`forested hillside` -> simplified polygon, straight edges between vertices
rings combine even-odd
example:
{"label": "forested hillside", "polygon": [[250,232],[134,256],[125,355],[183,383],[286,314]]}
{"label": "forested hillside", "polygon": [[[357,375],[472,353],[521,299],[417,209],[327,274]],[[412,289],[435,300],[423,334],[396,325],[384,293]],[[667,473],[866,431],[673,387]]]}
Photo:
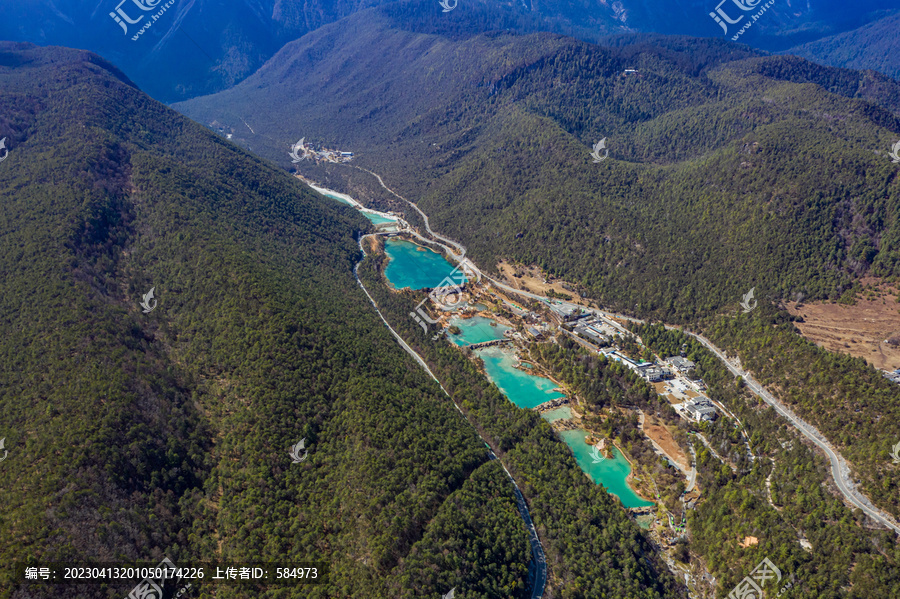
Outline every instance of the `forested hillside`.
{"label": "forested hillside", "polygon": [[683,596],[684,592],[634,522],[627,517],[619,502],[588,478],[576,463],[571,451],[536,412],[517,407],[505,397],[497,386],[489,382],[459,348],[443,339],[434,341],[408,315],[416,307],[422,293],[406,290],[400,293],[390,291],[383,275],[384,255],[375,255],[365,260],[359,269],[360,277],[390,323],[425,360],[492,448],[504,459],[530,505],[532,517],[545,549],[550,574],[546,596],[577,597],[610,597],[673,598]]}
{"label": "forested hillside", "polygon": [[[560,336],[558,344],[541,344],[533,347],[544,363],[575,388],[584,401],[592,426],[610,438],[615,438],[637,459],[649,442],[625,416],[615,411],[616,407],[637,405],[647,413],[662,413],[684,448],[692,443],[696,453],[697,483],[704,493],[696,509],[687,511],[690,533],[683,541],[685,549],[678,561],[692,564],[698,556],[717,579],[720,598],[764,557],[769,557],[794,586],[780,597],[820,599],[826,597],[894,597],[900,592],[900,576],[894,566],[900,556],[893,531],[867,529],[865,516],[858,510],[850,510],[826,490],[830,475],[824,459],[814,454],[797,433],[751,395],[745,386],[737,385],[722,363],[697,341],[677,330],[666,330],[658,324],[635,328],[648,347],[662,355],[676,355],[683,350],[697,365],[696,370],[709,385],[709,397],[724,404],[741,420],[742,428],[726,417],[704,424],[689,422],[675,415],[675,410],[645,382],[620,363],[587,352],[570,339]],[[654,478],[663,498],[668,494],[659,481],[666,481],[666,471],[675,471],[649,447],[646,467],[655,469]],[[666,507],[676,514],[682,513],[678,494],[684,487],[684,478],[675,472],[679,486]],[[736,466],[734,471],[715,457],[693,432],[701,432],[719,456]],[[738,544],[748,536],[757,537],[758,544],[749,548]],[[754,459],[750,459],[742,432],[748,435]],[[778,585],[771,585],[766,596],[776,596]]]}
{"label": "forested hillside", "polygon": [[[445,11],[439,0],[195,0],[133,0],[72,0],[62,3],[51,0],[31,0],[27,2],[6,2],[0,26],[0,39],[87,49],[118,65],[149,94],[162,101],[175,101],[227,89],[253,73],[285,44],[356,13],[373,8],[389,10],[407,28],[420,33],[449,32],[465,36],[510,30],[526,32],[547,31],[605,43],[607,35],[637,32],[701,36],[717,39],[729,37],[708,14],[717,7],[713,0],[541,0],[447,0],[450,11]],[[897,9],[894,0],[859,0],[851,4],[837,0],[809,0],[801,4],[775,3],[740,41],[772,52],[822,39],[824,47],[840,46],[839,35],[849,31],[851,44],[871,21],[876,21],[887,10]],[[877,53],[859,52],[852,67],[879,69],[886,59]],[[744,18],[729,4],[724,10],[736,18]],[[756,6],[761,2],[751,1],[744,6]]]}
{"label": "forested hillside", "polygon": [[[435,230],[461,241],[479,266],[490,271],[502,259],[534,264],[579,286],[578,291],[605,307],[661,321],[694,325],[746,363],[778,395],[809,417],[852,461],[867,495],[897,515],[896,480],[887,453],[900,435],[891,402],[898,392],[864,364],[827,355],[802,341],[775,308],[733,321],[743,295],[753,288],[761,304],[776,305],[780,299],[838,300],[863,277],[873,276],[889,283],[900,281],[900,171],[887,154],[900,136],[900,85],[876,73],[824,67],[791,56],[763,56],[745,47],[717,41],[634,36],[605,49],[554,35],[493,35],[458,39],[438,34],[413,34],[386,16],[376,19],[351,18],[288,46],[245,83],[226,92],[176,106],[204,124],[215,120],[232,128],[235,140],[335,187],[343,180],[355,190],[364,183],[353,166],[290,165],[287,151],[297,138],[356,152],[354,164],[379,172],[390,186],[425,209]],[[603,138],[609,155],[599,163],[592,162],[591,147]]]}
{"label": "forested hillside", "polygon": [[840,67],[858,69],[873,69],[897,79],[900,78],[900,38],[896,35],[900,27],[900,12],[889,12],[882,17],[853,30],[826,37],[791,48],[786,53],[804,57],[820,63]]}
{"label": "forested hillside", "polygon": [[[281,589],[278,597],[438,597],[455,586],[462,597],[525,597],[530,550],[508,479],[442,392],[396,344],[355,282],[351,268],[360,256],[354,236],[369,225],[356,211],[319,196],[283,172],[246,153],[144,95],[107,62],[81,51],[3,45],[0,49],[0,103],[5,107],[0,131],[9,153],[0,165],[0,410],[7,457],[0,464],[4,506],[0,520],[0,558],[4,564],[37,560],[210,562],[232,560],[321,561],[330,568],[329,584]],[[0,571],[0,597],[123,597],[131,587],[27,587],[12,583],[12,567]],[[217,585],[216,597],[260,597],[267,590]],[[288,450],[305,438],[308,458],[293,464]],[[194,584],[193,596],[214,591]]]}
{"label": "forested hillside", "polygon": [[[876,74],[822,67],[794,57],[765,57],[725,42],[651,37],[607,49],[556,36],[477,36],[459,41],[439,35],[410,34],[386,16],[375,19],[356,16],[289,45],[245,83],[222,93],[175,106],[202,123],[222,123],[257,152],[289,166],[288,148],[298,139],[357,152],[355,161],[384,175],[402,195],[417,200],[439,230],[461,240],[485,268],[506,257],[563,274],[605,305],[672,321],[735,304],[751,286],[767,297],[804,293],[808,298],[839,297],[860,274],[898,275],[897,168],[886,155],[900,130],[900,84]],[[590,148],[604,138],[610,156],[600,164],[591,162]]]}

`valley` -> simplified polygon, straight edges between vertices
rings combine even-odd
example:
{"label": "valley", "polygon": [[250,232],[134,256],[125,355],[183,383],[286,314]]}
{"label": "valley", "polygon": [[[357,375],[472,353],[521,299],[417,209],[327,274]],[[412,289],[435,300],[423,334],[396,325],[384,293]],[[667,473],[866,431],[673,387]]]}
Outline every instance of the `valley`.
{"label": "valley", "polygon": [[[724,599],[875,599],[900,596],[900,57],[894,0],[811,0],[807,5],[636,1],[261,0],[55,4],[38,0],[5,10],[0,40],[0,286],[0,562],[0,599],[207,599]],[[46,565],[197,564],[245,572],[245,578],[106,580],[62,586]],[[250,566],[293,573],[288,581],[250,577]]]}
{"label": "valley", "polygon": [[[513,288],[483,273],[469,259],[464,259],[466,248],[433,232],[428,224],[428,217],[413,203],[388,188],[381,177],[371,172],[381,186],[406,203],[422,217],[428,237],[423,237],[406,224],[399,232],[421,240],[434,242],[443,249],[447,258],[457,261],[469,275],[475,274],[478,280],[483,279],[488,284],[465,282],[465,296],[461,290],[453,305],[461,303],[466,320],[484,319],[499,311],[505,314],[503,321],[507,324],[506,328],[498,328],[496,333],[480,334],[472,341],[466,341],[466,335],[460,335],[460,321],[442,314],[430,322],[442,328],[452,342],[463,347],[476,343],[480,344],[495,339],[510,338],[517,346],[511,365],[506,367],[514,375],[524,362],[517,354],[525,353],[525,360],[535,361],[527,349],[529,345],[528,336],[541,335],[541,330],[549,331],[548,322],[555,322],[561,333],[573,334],[570,327],[564,327],[566,320],[559,316],[581,312],[594,314],[598,322],[610,327],[610,331],[626,333],[625,324],[641,320],[606,312],[589,310],[575,304]],[[753,379],[752,375],[731,363],[726,354],[701,335],[688,333],[707,347],[736,377],[742,377],[751,391],[771,405],[800,433],[818,445],[832,463],[831,473],[838,490],[850,504],[859,507],[874,520],[900,535],[900,527],[890,515],[877,508],[857,490],[847,463],[814,427],[801,420]],[[683,462],[678,466],[687,476],[680,517],[672,515],[659,503],[663,516],[657,516],[654,524],[648,523],[656,545],[665,553],[670,569],[679,576],[709,578],[709,572],[686,569],[675,565],[673,559],[676,542],[683,533],[687,514],[686,504],[692,505],[702,498],[702,491],[695,490],[696,470],[692,467],[689,474],[684,467],[685,457],[673,451],[667,452],[648,436],[648,441],[670,462]],[[558,409],[560,402],[550,395],[543,401],[521,404],[517,398],[523,392],[506,390],[502,383],[498,383],[509,400],[521,406],[540,411],[543,403],[553,406],[551,422],[562,438],[571,448],[581,468],[593,479],[598,475],[590,465],[598,463],[598,458],[587,451],[586,434],[596,444],[595,433],[572,428],[567,424],[574,415],[571,407]],[[624,506],[638,508],[637,512],[642,513],[642,506],[653,506],[656,502],[646,502],[629,491],[623,491],[599,474],[601,481],[615,494],[628,498]],[[495,362],[484,350],[478,350],[477,354],[487,367],[486,376],[494,382],[498,382],[498,371],[491,372],[490,364]],[[541,316],[510,300],[509,295],[516,295],[525,300],[523,304],[530,304],[530,309],[542,312]],[[565,401],[575,400],[578,411],[583,412],[585,407],[570,390],[566,390]],[[579,343],[600,354],[601,350],[587,339],[578,339]],[[447,283],[438,283],[444,276],[433,274],[430,285],[426,283],[425,288]],[[779,509],[772,503],[770,487],[773,471],[766,480],[768,499],[775,509]],[[715,457],[734,470],[734,465],[727,462],[710,448]],[[693,385],[690,380],[675,381],[685,388]],[[643,429],[644,414],[638,409],[642,433],[649,434]],[[698,395],[697,390],[706,390],[701,380],[701,386],[691,393],[691,398]],[[619,459],[623,459],[620,448],[611,449]],[[530,325],[528,318],[537,318],[537,328]],[[441,311],[446,310],[438,299],[433,302]],[[709,442],[701,434],[697,434],[705,446],[709,447]],[[722,411],[732,419],[736,418],[722,405]],[[564,290],[571,290],[571,285],[559,281]],[[608,461],[601,458],[599,463],[611,464],[617,460]],[[394,333],[403,346],[408,347],[399,335]],[[696,456],[693,446],[688,445],[691,455]],[[656,489],[656,482],[651,478],[649,482]],[[445,241],[451,241],[453,247],[445,245]],[[669,389],[657,389],[661,394]],[[658,362],[661,356],[653,356]],[[420,363],[427,369],[424,362],[419,359]],[[628,470],[624,473],[631,479]],[[659,500],[658,490],[654,495]],[[528,364],[529,373],[533,368]],[[390,236],[398,234],[391,231]],[[670,443],[671,436],[666,434]],[[675,330],[673,326],[665,328]]]}

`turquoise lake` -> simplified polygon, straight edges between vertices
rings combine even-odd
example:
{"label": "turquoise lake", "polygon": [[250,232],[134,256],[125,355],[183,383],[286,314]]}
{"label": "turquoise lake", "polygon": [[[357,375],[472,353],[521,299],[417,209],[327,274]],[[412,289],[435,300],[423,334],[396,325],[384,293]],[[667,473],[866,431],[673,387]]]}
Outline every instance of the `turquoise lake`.
{"label": "turquoise lake", "polygon": [[[391,222],[396,222],[396,219],[394,219],[369,212],[360,211],[360,213],[374,224],[381,224]],[[344,204],[354,206],[352,203],[345,198],[327,193],[323,193],[325,196],[338,201]]]}
{"label": "turquoise lake", "polygon": [[369,212],[361,212],[367,219],[374,224],[381,224],[386,223],[397,222],[396,219],[391,218],[377,214]]}
{"label": "turquoise lake", "polygon": [[450,318],[450,325],[460,327],[461,333],[457,335],[449,334],[448,336],[456,345],[464,346],[487,341],[503,339],[505,330],[506,332],[510,328],[498,323],[494,326],[491,326],[492,320],[481,316],[476,316],[466,319],[458,317]]}
{"label": "turquoise lake", "polygon": [[571,448],[578,464],[595,483],[602,483],[608,491],[618,497],[626,508],[652,506],[653,502],[645,501],[640,497],[627,485],[626,478],[631,473],[631,468],[628,462],[617,448],[613,447],[612,452],[615,458],[608,458],[596,464],[591,455],[591,446],[583,441],[587,435],[586,431],[579,429],[559,432],[564,442]]}
{"label": "turquoise lake", "polygon": [[[562,393],[552,391],[558,386],[553,381],[515,368],[517,360],[512,350],[499,346],[477,349],[476,354],[483,361],[488,378],[517,406],[528,409],[550,400],[565,397]],[[452,272],[454,267],[443,255],[404,240],[389,238],[384,245],[390,260],[385,270],[386,277],[395,288],[433,288]],[[595,483],[604,485],[608,491],[618,497],[625,507],[646,507],[654,504],[640,498],[625,481],[632,468],[617,449],[613,448],[613,457],[594,464],[590,452],[590,446],[583,442],[587,432],[581,430],[559,432],[561,438],[571,449],[580,467]],[[452,318],[450,324],[460,327],[460,335],[448,335],[453,343],[462,346],[503,338],[508,327],[503,325],[491,326],[492,319],[476,316],[470,319]],[[549,420],[571,417],[571,410],[566,406],[546,412],[543,416]]]}
{"label": "turquoise lake", "polygon": [[519,407],[530,409],[542,403],[563,397],[564,394],[553,391],[558,385],[546,378],[530,374],[514,367],[517,361],[512,351],[498,346],[474,350],[476,354],[482,359],[489,379],[498,386],[507,398]]}
{"label": "turquoise lake", "polygon": [[407,288],[417,289],[432,288],[440,285],[443,280],[452,273],[455,267],[441,254],[408,241],[392,238],[388,238],[385,244],[385,250],[390,260],[385,270],[385,275],[394,287],[398,289]]}
{"label": "turquoise lake", "polygon": [[355,204],[353,204],[345,198],[327,193],[323,193],[325,196],[338,201],[344,204],[353,206]]}
{"label": "turquoise lake", "polygon": [[572,412],[570,408],[565,406],[543,412],[541,416],[549,422],[552,422],[558,420],[563,420],[572,418]]}

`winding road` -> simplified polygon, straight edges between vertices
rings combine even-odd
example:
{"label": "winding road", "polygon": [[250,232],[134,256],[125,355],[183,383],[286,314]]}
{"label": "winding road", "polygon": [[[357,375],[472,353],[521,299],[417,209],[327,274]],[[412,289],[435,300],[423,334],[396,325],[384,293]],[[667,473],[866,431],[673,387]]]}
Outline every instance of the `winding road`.
{"label": "winding road", "polygon": [[686,332],[699,341],[719,358],[735,376],[740,376],[751,391],[772,407],[822,450],[831,462],[832,475],[839,490],[850,502],[876,521],[900,534],[900,526],[886,513],[874,506],[867,497],[860,493],[852,479],[849,464],[832,446],[828,440],[814,427],[803,420],[769,392],[753,378],[751,374],[729,362],[725,353],[701,335]]}
{"label": "winding road", "polygon": [[[414,351],[391,326],[381,313],[376,303],[365,287],[358,275],[358,269],[360,261],[354,267],[354,276],[378,315],[403,349],[413,357],[416,361],[440,387],[466,421],[488,448],[489,458],[498,461],[512,484],[518,510],[528,532],[534,566],[531,599],[541,599],[546,586],[547,576],[547,568],[546,559],[542,544],[537,533],[524,498],[516,482],[503,463],[494,453],[486,441],[468,419],[454,400],[418,353]],[[358,241],[360,249],[365,257],[366,254],[363,243],[364,239],[378,234],[370,234],[359,237]]]}
{"label": "winding road", "polygon": [[[736,377],[740,376],[752,392],[772,407],[782,416],[825,453],[831,464],[831,473],[838,489],[846,499],[877,522],[900,534],[900,525],[887,513],[873,505],[869,499],[858,490],[851,477],[850,465],[817,429],[800,418],[756,381],[751,374],[729,362],[725,353],[702,335],[690,332],[671,325],[664,325],[669,330],[680,330],[696,339],[717,356]],[[425,240],[443,246],[452,259],[462,263],[466,250],[462,244],[435,233],[430,227],[428,217],[415,203],[401,196],[388,187],[378,174],[358,166],[354,167],[373,175],[378,180],[381,186],[393,195],[411,206],[423,219],[426,231],[437,240]],[[486,279],[504,291],[548,303],[550,298],[511,287],[481,272],[470,260],[466,260],[467,264],[478,276]],[[609,313],[613,318],[643,324],[644,320],[619,314]],[[561,301],[558,305],[586,309],[603,318],[601,311],[587,309],[583,306]],[[619,330],[624,330],[617,323],[607,320]],[[416,233],[416,237],[423,238]]]}

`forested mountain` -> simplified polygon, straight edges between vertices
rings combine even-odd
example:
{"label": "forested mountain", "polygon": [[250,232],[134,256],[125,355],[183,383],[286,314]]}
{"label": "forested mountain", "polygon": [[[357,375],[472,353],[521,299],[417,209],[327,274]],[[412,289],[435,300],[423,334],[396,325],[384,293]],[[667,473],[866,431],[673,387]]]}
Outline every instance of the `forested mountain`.
{"label": "forested mountain", "polygon": [[[617,0],[612,2],[579,0],[448,0],[446,12],[438,0],[264,0],[260,1],[164,0],[74,0],[63,4],[52,0],[31,0],[27,2],[4,2],[0,22],[0,39],[83,48],[97,53],[119,66],[146,91],[161,101],[176,101],[226,89],[253,73],[285,44],[330,23],[376,6],[405,14],[405,25],[418,33],[448,28],[467,35],[512,29],[523,32],[549,31],[594,41],[619,33],[649,32],[729,39],[764,6],[762,0],[717,4],[717,0]],[[897,8],[892,0],[862,0],[850,4],[836,0],[812,0],[799,4],[774,2],[738,40],[764,50],[776,51],[851,31],[879,19],[884,10]],[[855,68],[880,68],[884,59],[876,54],[860,56]],[[734,24],[725,30],[709,15],[718,9]]]}
{"label": "forested mountain", "polygon": [[[387,176],[403,195],[418,199],[437,227],[464,242],[485,267],[507,257],[565,274],[606,305],[659,318],[684,319],[734,303],[750,288],[781,296],[837,297],[861,274],[893,276],[898,273],[897,168],[886,155],[900,133],[900,84],[880,75],[819,66],[794,57],[762,56],[725,42],[684,38],[641,39],[608,49],[553,35],[495,35],[453,40],[444,36],[416,34],[394,27],[390,18],[359,14],[290,44],[249,80],[229,91],[177,105],[179,110],[203,123],[219,122],[259,153],[289,166],[288,149],[298,139],[357,152],[357,162]],[[589,155],[592,144],[605,137],[610,157],[596,165]]]}
{"label": "forested mountain", "polygon": [[[291,165],[288,151],[296,139],[356,152],[353,164],[379,172],[390,186],[426,210],[433,228],[462,242],[479,266],[491,270],[501,258],[536,265],[579,285],[579,292],[606,307],[666,322],[693,325],[752,368],[753,373],[820,429],[854,463],[866,493],[882,507],[900,515],[896,492],[900,482],[887,454],[900,435],[900,391],[863,362],[832,355],[802,340],[777,304],[781,299],[843,300],[865,275],[897,283],[900,267],[900,170],[887,154],[900,136],[900,85],[876,73],[820,66],[792,56],[768,56],[722,41],[647,36],[621,37],[607,49],[551,34],[460,37],[411,33],[388,16],[356,15],[289,45],[255,75],[230,91],[176,105],[199,122],[219,124],[257,152],[335,186],[343,184],[360,193],[367,175],[350,166]],[[764,308],[742,317],[738,303],[752,287]],[[591,160],[590,148],[602,138],[609,153],[599,164]]]}
{"label": "forested mountain", "polygon": [[856,69],[873,69],[900,80],[900,12],[893,12],[851,31],[843,32],[790,48],[786,53],[804,57],[819,63],[833,66]]}
{"label": "forested mountain", "polygon": [[[399,348],[354,280],[353,267],[360,254],[355,238],[369,223],[351,209],[317,195],[293,178],[149,98],[107,62],[85,51],[0,44],[0,135],[8,152],[0,163],[0,307],[0,435],[9,454],[0,464],[4,506],[0,519],[0,557],[4,564],[25,561],[217,561],[324,562],[329,567],[329,584],[283,588],[278,597],[438,597],[455,586],[460,597],[526,597],[530,546],[508,479],[474,431],[430,378]],[[565,554],[555,551],[552,588],[560,592],[593,567],[592,593],[574,588],[564,596],[595,597],[634,584],[645,598],[679,595],[678,587],[610,497],[590,484],[578,507],[592,516],[583,525],[604,532],[604,559],[581,563],[591,537],[569,536]],[[60,597],[62,588],[13,584],[11,567],[0,571],[0,598]],[[123,597],[132,586],[65,588],[68,597]],[[215,597],[277,596],[261,588],[216,586]],[[574,463],[553,466],[557,476],[585,482]],[[288,451],[303,438],[309,455],[294,464]],[[532,514],[556,534],[543,506],[536,505]],[[531,454],[517,462],[532,469],[547,456]],[[624,581],[615,563],[627,564],[635,577]],[[566,447],[550,434],[544,446]]]}

